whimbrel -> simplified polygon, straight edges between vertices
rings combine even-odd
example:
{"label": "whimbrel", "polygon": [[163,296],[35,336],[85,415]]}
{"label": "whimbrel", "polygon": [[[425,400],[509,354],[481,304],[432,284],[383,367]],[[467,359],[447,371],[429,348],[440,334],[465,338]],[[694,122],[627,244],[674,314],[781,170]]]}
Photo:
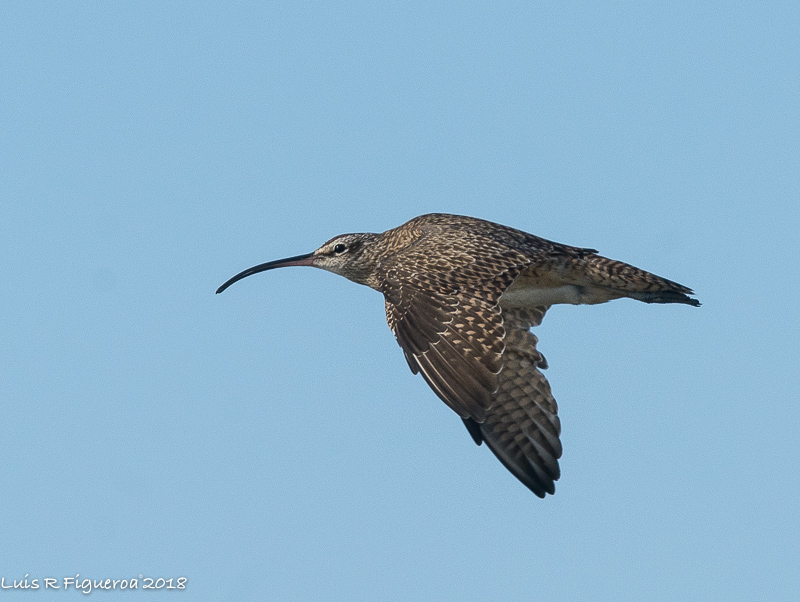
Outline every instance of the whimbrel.
{"label": "whimbrel", "polygon": [[386,232],[345,234],[333,238],[311,253],[257,265],[234,276],[215,292],[220,293],[236,281],[261,271],[288,266],[309,266],[326,269],[384,294],[387,320],[413,373],[420,373],[435,393],[460,416],[476,444],[485,443],[510,472],[539,497],[554,493],[562,450],[557,405],[542,371],[548,364],[536,347],[538,340],[529,329],[540,324],[547,309],[554,304],[595,304],[626,297],[649,303],[681,303],[698,306],[689,288],[624,263],[602,257],[593,249],[562,245],[512,228],[471,217],[442,214],[422,215]]}

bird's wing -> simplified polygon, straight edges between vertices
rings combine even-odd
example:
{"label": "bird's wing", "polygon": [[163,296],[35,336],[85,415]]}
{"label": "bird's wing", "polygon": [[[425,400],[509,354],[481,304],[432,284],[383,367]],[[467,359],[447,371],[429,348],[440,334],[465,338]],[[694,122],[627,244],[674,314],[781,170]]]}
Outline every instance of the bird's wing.
{"label": "bird's wing", "polygon": [[545,359],[536,348],[537,338],[528,329],[540,323],[547,307],[529,309],[503,309],[504,339],[503,367],[497,378],[498,386],[486,411],[483,422],[465,418],[466,425],[478,445],[484,441],[501,462],[524,484],[539,497],[554,493],[554,483],[560,476],[558,461],[562,452],[559,436],[561,431],[556,404],[547,381],[539,369],[547,367]]}
{"label": "bird's wing", "polygon": [[449,295],[418,289],[411,284],[389,279],[385,288],[387,321],[403,351],[412,372],[421,374],[429,385],[442,400],[463,418],[482,422],[498,385],[497,377],[502,368],[504,330],[501,312],[497,303],[473,296]]}
{"label": "bird's wing", "polygon": [[547,382],[539,369],[547,366],[544,358],[536,349],[537,339],[528,329],[539,324],[547,308],[519,309],[501,308],[500,296],[534,259],[507,248],[477,249],[473,240],[471,245],[452,245],[445,250],[421,244],[406,249],[402,257],[385,261],[377,271],[386,303],[387,320],[413,372],[420,373],[440,398],[461,416],[477,444],[484,442],[509,470],[538,496],[554,492],[554,482],[559,476],[558,459],[561,455],[560,428],[556,405]]}
{"label": "bird's wing", "polygon": [[504,336],[503,316],[499,303],[500,297],[530,260],[516,252],[503,249],[474,251],[474,247],[457,249],[451,244],[445,253],[434,245],[443,243],[435,240],[432,247],[424,242],[405,249],[402,257],[385,260],[378,270],[381,289],[385,296],[387,320],[413,372],[420,373],[440,398],[463,418],[483,422],[486,409],[491,403],[498,386],[498,376],[503,366]]}

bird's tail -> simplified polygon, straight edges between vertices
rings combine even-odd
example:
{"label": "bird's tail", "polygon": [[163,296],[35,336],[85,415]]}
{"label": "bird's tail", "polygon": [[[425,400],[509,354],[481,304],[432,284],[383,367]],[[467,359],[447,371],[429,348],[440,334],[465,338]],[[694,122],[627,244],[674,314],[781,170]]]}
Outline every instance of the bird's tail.
{"label": "bird's tail", "polygon": [[681,292],[666,290],[668,291],[646,292],[630,292],[626,296],[648,303],[679,303],[688,304],[696,307],[702,305],[698,300],[687,295],[692,294],[691,290],[688,294]]}
{"label": "bird's tail", "polygon": [[694,293],[691,289],[675,282],[661,277],[626,263],[610,259],[594,254],[584,258],[584,274],[590,276],[596,285],[612,290],[621,297],[628,297],[648,303],[681,303],[696,306],[700,305],[699,301],[689,296]]}

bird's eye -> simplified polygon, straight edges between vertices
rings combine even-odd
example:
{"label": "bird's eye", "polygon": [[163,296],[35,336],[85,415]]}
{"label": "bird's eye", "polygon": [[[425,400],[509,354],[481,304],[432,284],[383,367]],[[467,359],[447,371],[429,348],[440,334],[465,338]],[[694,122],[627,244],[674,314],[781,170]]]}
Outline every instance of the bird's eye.
{"label": "bird's eye", "polygon": [[345,245],[340,243],[334,246],[333,251],[335,254],[339,254],[344,253],[346,249]]}

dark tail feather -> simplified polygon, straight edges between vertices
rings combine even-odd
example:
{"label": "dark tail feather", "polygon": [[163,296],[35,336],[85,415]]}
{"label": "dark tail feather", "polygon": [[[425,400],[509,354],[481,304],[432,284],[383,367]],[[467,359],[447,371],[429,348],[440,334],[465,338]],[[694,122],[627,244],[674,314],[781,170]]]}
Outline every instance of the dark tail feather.
{"label": "dark tail feather", "polygon": [[698,300],[693,298],[682,292],[666,290],[668,291],[636,292],[629,292],[626,296],[648,303],[681,303],[698,307],[702,304]]}
{"label": "dark tail feather", "polygon": [[626,263],[609,259],[599,255],[593,255],[585,260],[586,274],[594,278],[597,285],[613,290],[621,297],[628,297],[648,303],[681,303],[699,307],[701,302],[689,296],[694,293],[691,289],[678,283],[656,275]]}

